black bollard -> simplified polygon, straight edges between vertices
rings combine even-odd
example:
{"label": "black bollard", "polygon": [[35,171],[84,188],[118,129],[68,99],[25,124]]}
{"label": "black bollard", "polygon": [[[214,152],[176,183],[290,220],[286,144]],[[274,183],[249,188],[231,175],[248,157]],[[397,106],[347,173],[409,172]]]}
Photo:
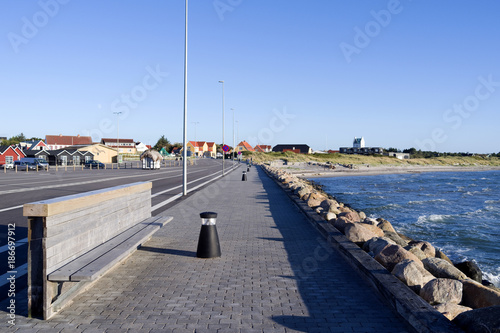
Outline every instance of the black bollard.
{"label": "black bollard", "polygon": [[247,166],[247,172],[251,171],[250,170],[249,166],[248,168]]}
{"label": "black bollard", "polygon": [[247,176],[245,171],[243,171],[242,177],[242,181],[247,181]]}
{"label": "black bollard", "polygon": [[198,245],[197,250],[197,258],[215,258],[221,256],[220,244],[216,227],[216,223],[217,213],[213,212],[205,212],[200,214],[202,220],[202,224],[200,232]]}

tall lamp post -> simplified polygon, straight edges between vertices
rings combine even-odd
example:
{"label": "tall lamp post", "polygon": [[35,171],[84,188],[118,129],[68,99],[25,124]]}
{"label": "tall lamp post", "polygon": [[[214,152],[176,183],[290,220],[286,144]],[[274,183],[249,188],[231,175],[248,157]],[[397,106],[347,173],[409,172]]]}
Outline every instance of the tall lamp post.
{"label": "tall lamp post", "polygon": [[235,160],[235,148],[236,150],[235,143],[235,123],[234,112],[234,108],[231,108],[231,109],[233,112],[233,149],[232,154],[233,166],[234,168]]}
{"label": "tall lamp post", "polygon": [[117,167],[119,170],[119,117],[122,112],[120,111],[115,111],[117,112],[112,112],[117,115]]}
{"label": "tall lamp post", "polygon": [[187,195],[187,65],[188,43],[188,0],[185,0],[185,38],[184,71],[184,104],[183,127],[183,196]]}
{"label": "tall lamp post", "polygon": [[[224,117],[225,119],[224,110],[224,81],[220,79],[219,83],[222,83],[222,144],[224,148],[225,143],[224,134]],[[224,167],[225,153],[223,149],[223,153],[222,170],[222,175],[224,175]]]}

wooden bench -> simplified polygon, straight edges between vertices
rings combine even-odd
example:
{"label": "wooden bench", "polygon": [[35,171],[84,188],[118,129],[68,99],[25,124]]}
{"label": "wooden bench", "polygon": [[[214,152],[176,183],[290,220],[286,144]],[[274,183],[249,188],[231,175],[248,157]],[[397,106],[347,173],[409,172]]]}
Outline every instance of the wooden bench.
{"label": "wooden bench", "polygon": [[157,230],[170,221],[171,217],[151,217],[151,182],[141,182],[26,204],[23,209],[23,214],[28,217],[28,306],[30,316],[41,317],[46,320],[66,305],[79,293],[84,290],[113,267],[127,257],[154,234]]}

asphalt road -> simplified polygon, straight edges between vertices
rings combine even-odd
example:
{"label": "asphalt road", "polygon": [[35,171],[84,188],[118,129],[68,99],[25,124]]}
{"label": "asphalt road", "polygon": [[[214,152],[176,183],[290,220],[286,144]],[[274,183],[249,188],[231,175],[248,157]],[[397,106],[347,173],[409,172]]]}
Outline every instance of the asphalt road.
{"label": "asphalt road", "polygon": [[[177,202],[177,200],[181,200],[183,178],[182,173],[182,166],[168,166],[158,170],[145,170],[134,168],[127,168],[100,170],[93,169],[75,170],[68,168],[67,172],[62,169],[37,172],[16,172],[9,170],[5,173],[0,173],[0,301],[7,297],[7,265],[9,260],[7,248],[9,231],[11,238],[16,240],[15,261],[18,270],[16,284],[17,291],[27,286],[27,218],[22,215],[22,204],[58,197],[126,184],[143,181],[149,181],[153,182],[152,193],[152,216],[156,215],[166,210]],[[222,160],[198,159],[194,165],[188,165],[188,191],[222,175]],[[225,161],[225,171],[229,171],[232,165],[232,161]]]}

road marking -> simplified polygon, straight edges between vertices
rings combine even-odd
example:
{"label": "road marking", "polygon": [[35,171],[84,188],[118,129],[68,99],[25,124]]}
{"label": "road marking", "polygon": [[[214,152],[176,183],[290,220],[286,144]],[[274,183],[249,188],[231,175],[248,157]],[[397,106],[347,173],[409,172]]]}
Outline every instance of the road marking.
{"label": "road marking", "polygon": [[9,283],[10,283],[10,281],[6,279],[8,278],[12,275],[14,275],[16,279],[22,276],[27,274],[28,269],[28,265],[27,263],[18,267],[14,270],[11,272],[16,272],[15,274],[13,273],[6,273],[1,276],[0,277],[0,287],[1,287]]}
{"label": "road marking", "polygon": [[1,209],[0,208],[0,213],[5,211],[12,210],[16,209],[21,208],[24,206],[22,205],[18,205],[20,206],[15,206],[7,208]]}
{"label": "road marking", "polygon": [[[28,242],[28,238],[26,238],[16,241],[16,247],[22,246]],[[8,245],[3,245],[5,246],[0,247],[0,253],[6,252],[8,249]]]}

